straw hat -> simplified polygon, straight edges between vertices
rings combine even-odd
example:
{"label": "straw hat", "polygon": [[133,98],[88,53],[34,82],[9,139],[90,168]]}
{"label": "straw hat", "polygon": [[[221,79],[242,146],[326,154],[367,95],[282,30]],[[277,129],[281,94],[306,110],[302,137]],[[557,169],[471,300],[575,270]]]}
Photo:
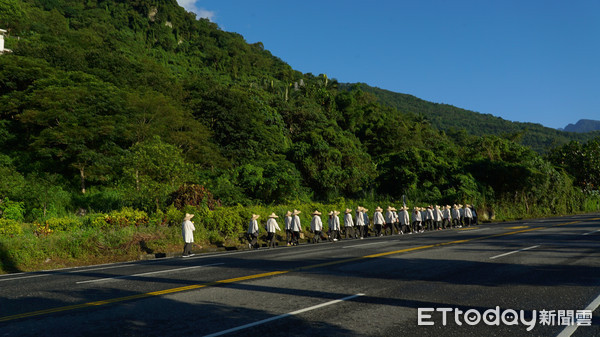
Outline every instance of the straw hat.
{"label": "straw hat", "polygon": [[271,215],[268,216],[268,218],[278,218],[278,216],[273,212],[272,211]]}
{"label": "straw hat", "polygon": [[329,217],[330,216],[333,216],[334,215],[334,211],[332,211],[328,212]]}
{"label": "straw hat", "polygon": [[377,206],[377,209],[376,207],[375,211],[380,212],[384,211],[383,210],[381,207]]}
{"label": "straw hat", "polygon": [[253,214],[252,215],[252,220],[255,220],[259,218],[260,216],[261,215]]}
{"label": "straw hat", "polygon": [[350,213],[353,211],[351,209],[347,208],[345,211],[346,214]]}
{"label": "straw hat", "polygon": [[294,209],[293,214],[293,215],[297,215],[301,213],[301,211]]}
{"label": "straw hat", "polygon": [[340,215],[338,214],[342,213],[336,210],[334,210],[333,213],[335,216]]}
{"label": "straw hat", "polygon": [[194,214],[192,214],[186,213],[184,218],[184,222],[185,221],[191,220],[194,216]]}
{"label": "straw hat", "polygon": [[363,207],[362,210],[363,208],[363,212],[365,212],[365,213],[369,211],[369,210]]}
{"label": "straw hat", "polygon": [[292,215],[292,212],[288,210],[285,215],[287,217]]}
{"label": "straw hat", "polygon": [[317,210],[316,210],[311,214],[314,215],[321,215],[322,213]]}

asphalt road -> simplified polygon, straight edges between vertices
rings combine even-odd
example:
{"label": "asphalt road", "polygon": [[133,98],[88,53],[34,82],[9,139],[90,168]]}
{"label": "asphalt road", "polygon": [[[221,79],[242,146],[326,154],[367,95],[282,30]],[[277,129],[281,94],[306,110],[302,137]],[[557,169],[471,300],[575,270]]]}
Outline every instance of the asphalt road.
{"label": "asphalt road", "polygon": [[[203,336],[207,335],[248,336],[555,336],[600,336],[600,213],[577,216],[530,220],[432,232],[257,250],[220,253],[42,272],[0,275],[0,336]],[[554,324],[544,324],[546,318],[553,318]],[[569,321],[590,325],[568,325]]]}

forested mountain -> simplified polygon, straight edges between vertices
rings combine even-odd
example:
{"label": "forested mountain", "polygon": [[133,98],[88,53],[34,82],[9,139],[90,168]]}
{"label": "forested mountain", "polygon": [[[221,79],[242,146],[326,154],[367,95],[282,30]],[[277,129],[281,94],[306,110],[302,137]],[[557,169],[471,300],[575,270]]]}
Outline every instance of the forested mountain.
{"label": "forested mountain", "polygon": [[[407,113],[412,113],[423,116],[434,126],[438,129],[447,131],[464,129],[470,134],[479,136],[492,135],[507,136],[526,146],[530,147],[539,153],[547,153],[551,148],[563,145],[571,141],[577,141],[584,142],[599,136],[600,132],[594,132],[583,134],[575,132],[586,132],[600,130],[599,122],[593,126],[588,122],[584,123],[583,130],[566,127],[564,131],[546,127],[540,124],[516,122],[509,121],[489,114],[483,114],[455,107],[451,105],[428,102],[411,95],[398,93],[374,87],[361,83],[360,87],[363,91],[371,93],[376,96],[381,104],[386,105]],[[343,84],[341,88],[351,88],[355,84]]]}
{"label": "forested mountain", "polygon": [[[528,131],[493,116],[475,115],[467,111],[398,94],[393,95],[362,85],[350,85],[342,90],[336,79],[297,72],[258,43],[248,44],[241,35],[222,31],[217,25],[184,10],[173,0],[3,0],[0,4],[0,28],[8,29],[7,45],[14,53],[0,56],[0,199],[22,202],[26,219],[37,219],[82,209],[106,212],[128,206],[153,212],[171,205],[184,184],[201,185],[224,205],[289,202],[348,198],[397,199],[405,193],[412,202],[444,203],[466,202],[556,213],[582,210],[587,196],[567,166],[558,167],[537,153],[513,140],[521,137],[534,148],[563,143],[565,133],[549,132],[540,126],[527,125]],[[554,164],[559,165],[572,154],[564,150]],[[458,116],[464,116],[460,123],[452,121]]]}
{"label": "forested mountain", "polygon": [[585,119],[581,119],[575,124],[569,124],[565,127],[564,131],[571,132],[586,133],[600,130],[600,121]]}

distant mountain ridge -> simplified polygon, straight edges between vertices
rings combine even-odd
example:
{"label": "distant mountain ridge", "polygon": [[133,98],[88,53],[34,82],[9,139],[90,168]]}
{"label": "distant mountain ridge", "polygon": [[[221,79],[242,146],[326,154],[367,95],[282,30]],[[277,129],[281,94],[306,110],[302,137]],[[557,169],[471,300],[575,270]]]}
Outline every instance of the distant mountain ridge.
{"label": "distant mountain ridge", "polygon": [[563,131],[570,132],[585,133],[600,130],[600,121],[594,120],[585,119],[581,119],[575,124],[568,124],[563,130]]}
{"label": "distant mountain ridge", "polygon": [[[600,131],[580,132],[569,132],[544,126],[540,124],[509,121],[493,115],[480,113],[445,104],[430,102],[408,94],[398,93],[368,85],[364,83],[357,83],[353,84],[340,84],[340,88],[347,90],[354,86],[359,86],[361,90],[373,94],[383,104],[397,109],[402,112],[415,114],[424,116],[432,125],[441,130],[446,131],[465,129],[470,134],[478,136],[493,135],[508,136],[513,139],[520,138],[520,143],[531,148],[538,153],[547,153],[551,148],[565,144],[573,140],[583,142],[600,135]],[[600,130],[600,121],[599,126],[596,130]]]}

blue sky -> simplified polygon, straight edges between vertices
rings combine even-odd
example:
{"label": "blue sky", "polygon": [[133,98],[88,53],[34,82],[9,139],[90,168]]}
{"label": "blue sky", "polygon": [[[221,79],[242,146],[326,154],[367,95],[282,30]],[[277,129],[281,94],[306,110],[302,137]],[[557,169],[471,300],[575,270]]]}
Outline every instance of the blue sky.
{"label": "blue sky", "polygon": [[343,0],[304,0],[300,1],[274,0],[237,1],[231,0],[177,0],[183,7],[218,24],[222,30],[239,33],[250,43],[261,42],[273,54],[303,73],[324,74],[341,82],[360,82],[396,92],[410,94],[429,101],[448,104],[514,121],[539,123],[549,127],[559,128],[582,119],[600,120],[600,0],[557,0],[452,0],[371,1]]}

